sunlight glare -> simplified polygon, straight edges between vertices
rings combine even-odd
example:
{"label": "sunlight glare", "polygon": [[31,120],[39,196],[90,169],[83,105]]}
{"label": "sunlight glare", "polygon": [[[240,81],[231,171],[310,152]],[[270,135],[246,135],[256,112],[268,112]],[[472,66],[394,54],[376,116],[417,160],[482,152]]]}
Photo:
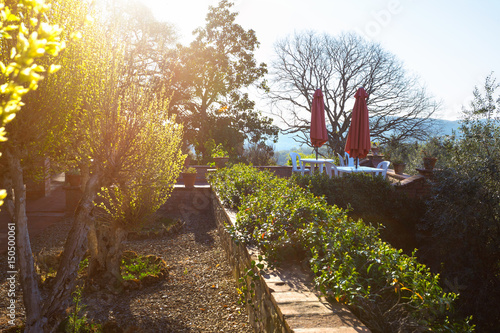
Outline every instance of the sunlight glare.
{"label": "sunlight glare", "polygon": [[214,0],[200,0],[178,1],[152,0],[139,0],[144,4],[149,7],[157,20],[170,23],[174,25],[179,35],[180,42],[183,42],[192,40],[192,31],[205,24],[205,17],[208,11],[208,7],[217,5],[218,1]]}

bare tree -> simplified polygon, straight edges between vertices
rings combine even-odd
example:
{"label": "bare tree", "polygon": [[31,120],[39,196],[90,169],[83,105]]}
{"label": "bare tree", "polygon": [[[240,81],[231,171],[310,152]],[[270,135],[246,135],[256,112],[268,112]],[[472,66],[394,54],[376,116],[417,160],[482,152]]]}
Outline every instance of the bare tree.
{"label": "bare tree", "polygon": [[329,138],[327,145],[331,151],[338,152],[343,151],[351,117],[350,105],[354,103],[354,95],[359,87],[364,87],[369,96],[367,102],[370,118],[370,130],[373,141],[387,142],[392,136],[398,140],[425,139],[431,131],[433,126],[430,118],[437,109],[439,105],[430,98],[423,87],[419,85],[417,78],[409,76],[394,55],[382,49],[381,45],[365,40],[353,33],[344,33],[337,37],[326,34],[320,35],[314,32],[301,32],[275,43],[276,60],[272,64],[272,81],[270,97],[273,105],[273,113],[279,117],[288,128],[282,131],[286,133],[298,133],[297,141],[307,143],[310,124],[310,113],[314,91],[319,88],[323,91],[325,102],[325,113]]}

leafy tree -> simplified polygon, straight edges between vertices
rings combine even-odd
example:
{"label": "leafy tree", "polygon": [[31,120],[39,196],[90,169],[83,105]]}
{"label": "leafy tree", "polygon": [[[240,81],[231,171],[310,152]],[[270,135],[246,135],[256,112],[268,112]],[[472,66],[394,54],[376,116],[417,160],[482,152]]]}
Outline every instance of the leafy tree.
{"label": "leafy tree", "polygon": [[[70,45],[60,60],[66,69],[48,77],[35,94],[30,95],[23,110],[16,119],[8,124],[9,128],[23,127],[23,131],[9,131],[12,135],[4,147],[5,157],[8,162],[11,185],[16,194],[14,217],[18,226],[18,253],[20,258],[21,278],[26,316],[26,332],[52,331],[62,319],[65,304],[74,289],[79,264],[87,250],[87,238],[95,223],[90,214],[94,211],[94,201],[103,186],[108,192],[116,188],[127,194],[126,202],[132,206],[140,204],[142,199],[153,198],[151,208],[166,199],[174,179],[180,171],[183,156],[179,149],[182,129],[167,113],[168,99],[161,92],[141,88],[139,84],[127,84],[125,68],[125,47],[114,38],[118,32],[97,20],[84,26],[82,40]],[[87,179],[83,195],[75,214],[75,218],[68,236],[54,283],[42,300],[39,289],[27,232],[27,220],[24,203],[25,194],[23,176],[24,161],[45,152],[60,156],[60,164],[70,161],[86,168]],[[56,22],[61,22],[74,27],[86,13],[86,2],[60,1],[51,15]],[[137,189],[143,186],[152,187],[148,197],[141,197],[147,191]],[[109,36],[110,31],[116,34]]]}
{"label": "leafy tree", "polygon": [[452,290],[460,292],[459,307],[464,314],[472,314],[480,332],[495,332],[500,325],[499,301],[500,295],[500,125],[493,102],[499,98],[495,94],[495,80],[489,75],[485,81],[485,95],[481,94],[476,86],[474,93],[474,99],[469,109],[464,109],[464,120],[456,137],[447,151],[450,156],[450,167],[436,174],[432,196],[427,202],[428,210],[426,217],[419,226],[421,233],[421,242],[419,246],[422,257],[436,270],[440,271],[448,286]]}
{"label": "leafy tree", "polygon": [[243,90],[253,85],[266,90],[266,85],[263,78],[267,71],[265,63],[257,64],[253,54],[259,44],[253,30],[246,30],[235,22],[237,13],[231,11],[233,4],[226,0],[222,0],[217,7],[210,7],[206,20],[206,26],[195,30],[196,37],[189,47],[179,46],[173,57],[178,59],[178,66],[172,68],[174,93],[172,103],[173,110],[177,112],[186,129],[185,137],[186,143],[192,145],[206,162],[211,153],[204,145],[211,139],[224,145],[225,149],[234,155],[241,154],[244,140],[248,139],[253,143],[259,143],[269,137],[276,139],[277,131],[270,118],[262,116],[260,112],[255,110],[255,104]]}
{"label": "leafy tree", "polygon": [[470,109],[464,109],[463,112],[466,120],[469,119],[479,119],[484,118],[491,119],[500,120],[500,95],[495,97],[495,90],[499,88],[500,84],[498,84],[493,76],[493,72],[485,78],[484,91],[484,95],[478,87],[475,87],[473,92],[474,98],[470,105]]}
{"label": "leafy tree", "polygon": [[[128,231],[140,228],[169,197],[183,165],[184,157],[181,153],[182,126],[175,124],[175,118],[168,118],[168,100],[161,95],[132,86],[112,97],[116,99],[114,108],[110,108],[104,99],[94,101],[92,111],[102,114],[93,120],[89,127],[94,134],[105,139],[91,138],[91,148],[92,164],[90,168],[97,174],[101,173],[103,189],[99,194],[102,202],[99,206],[104,210],[97,210],[94,221],[90,224],[89,247],[91,256],[89,263],[89,277],[94,284],[118,286],[122,281],[120,270],[122,243],[126,238]],[[108,80],[107,85],[117,84]]]}
{"label": "leafy tree", "polygon": [[[2,77],[0,114],[0,142],[6,140],[4,125],[11,121],[22,106],[21,99],[28,92],[37,88],[39,81],[43,78],[41,74],[47,71],[44,67],[33,62],[48,55],[55,56],[65,47],[65,42],[61,41],[61,30],[57,25],[53,25],[45,18],[44,13],[50,8],[43,0],[27,1],[22,0],[13,8],[5,5],[4,0],[0,4],[0,13],[1,55],[0,68]],[[49,73],[58,70],[58,65],[53,65],[49,69]]]}
{"label": "leafy tree", "polygon": [[[0,4],[0,24],[1,46],[0,51],[1,55],[0,64],[1,77],[0,82],[0,143],[7,140],[5,126],[9,122],[13,120],[23,105],[21,101],[24,95],[37,88],[39,81],[43,78],[41,73],[47,72],[45,68],[34,61],[49,55],[56,56],[66,45],[60,38],[61,30],[58,26],[52,24],[43,16],[49,7],[42,0],[28,1],[20,0],[17,5],[9,7],[2,0]],[[0,188],[0,207],[7,194],[6,190]],[[59,67],[55,65],[50,65],[49,72],[55,72]],[[21,18],[25,18],[26,24],[19,24]]]}
{"label": "leafy tree", "polygon": [[373,140],[384,144],[392,136],[401,141],[412,139],[424,140],[431,131],[432,125],[429,120],[438,107],[419,85],[417,79],[408,75],[403,66],[393,55],[386,51],[378,44],[364,40],[353,33],[344,33],[337,37],[326,34],[320,35],[313,32],[302,32],[280,41],[275,44],[277,59],[273,64],[273,80],[270,97],[276,107],[274,113],[281,118],[288,128],[285,132],[302,134],[303,143],[308,143],[313,94],[316,89],[322,89],[325,100],[325,113],[329,138],[327,144],[332,152],[343,152],[351,118],[350,104],[354,102],[354,95],[359,87],[364,87],[369,96],[367,102],[370,115],[370,133]]}
{"label": "leafy tree", "polygon": [[277,163],[276,159],[274,156],[274,152],[273,148],[267,145],[262,143],[257,143],[259,144],[254,144],[247,146],[242,156],[242,159],[245,163],[254,165],[255,166],[263,166],[276,165]]}
{"label": "leafy tree", "polygon": [[177,36],[173,26],[166,22],[160,22],[155,19],[153,14],[150,9],[143,4],[135,0],[123,0],[119,2],[113,1],[106,1],[104,11],[108,13],[105,19],[107,26],[121,33],[113,34],[117,40],[124,45],[126,57],[123,75],[132,80],[127,82],[152,87],[160,91],[166,86],[170,85],[171,74],[164,67],[169,65],[170,60],[168,56],[177,39]]}

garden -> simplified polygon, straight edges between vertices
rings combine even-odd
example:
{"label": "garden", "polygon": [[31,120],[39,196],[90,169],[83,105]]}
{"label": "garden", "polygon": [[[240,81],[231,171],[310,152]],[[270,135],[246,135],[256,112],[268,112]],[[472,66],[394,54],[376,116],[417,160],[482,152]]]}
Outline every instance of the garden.
{"label": "garden", "polygon": [[[189,46],[177,43],[175,29],[168,23],[155,21],[152,11],[133,1],[18,0],[1,5],[0,204],[9,219],[9,236],[2,287],[3,330],[33,332],[206,331],[251,332],[239,293],[226,264],[211,212],[174,216],[166,212],[169,202],[180,174],[195,192],[196,164],[218,168],[208,181],[226,207],[238,210],[237,224],[226,228],[236,242],[257,246],[263,256],[257,267],[277,267],[285,261],[297,263],[314,274],[316,287],[330,302],[344,303],[374,332],[472,332],[495,332],[500,325],[500,152],[499,99],[493,96],[497,85],[491,75],[486,79],[485,96],[477,87],[458,134],[446,137],[432,137],[431,117],[438,107],[405,73],[392,55],[353,33],[323,39],[312,31],[278,42],[273,80],[266,80],[267,65],[256,61],[254,53],[259,44],[254,30],[237,25],[233,4],[226,0],[208,8],[205,25],[197,29]],[[345,108],[360,82],[374,96],[389,96],[384,101],[369,99],[371,130],[387,160],[406,163],[406,174],[414,174],[422,155],[437,158],[436,170],[427,182],[431,190],[427,197],[409,199],[384,179],[363,175],[329,178],[320,174],[280,178],[250,166],[273,164],[278,127],[255,106],[247,91],[254,87],[267,94],[287,128],[299,141],[308,142],[309,117],[302,117],[302,111],[310,112],[312,89],[319,82],[324,82],[326,103],[340,107],[326,110],[330,122],[322,155],[335,156],[344,149],[351,112]],[[30,237],[27,186],[61,173],[81,179],[80,185],[68,184],[80,194],[69,216],[37,237]],[[325,71],[308,70],[313,75],[333,74],[308,81],[290,69],[328,58],[339,57],[322,65]],[[361,71],[340,73],[327,67],[339,61],[345,69]],[[14,314],[7,307],[16,304]],[[393,83],[388,77],[401,79]]]}

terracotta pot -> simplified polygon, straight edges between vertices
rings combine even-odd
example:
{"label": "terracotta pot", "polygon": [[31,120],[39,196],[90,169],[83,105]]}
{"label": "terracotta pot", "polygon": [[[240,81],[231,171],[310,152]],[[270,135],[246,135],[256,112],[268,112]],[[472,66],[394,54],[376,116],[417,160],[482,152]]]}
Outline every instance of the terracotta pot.
{"label": "terracotta pot", "polygon": [[405,172],[404,171],[406,164],[404,163],[393,163],[394,171],[397,174],[401,175]]}
{"label": "terracotta pot", "polygon": [[224,168],[229,159],[228,157],[215,157],[214,159],[216,167],[217,168]]}
{"label": "terracotta pot", "polygon": [[195,183],[196,177],[196,173],[182,173],[183,181],[186,188],[193,188]]}
{"label": "terracotta pot", "polygon": [[431,157],[424,157],[423,159],[424,169],[428,170],[432,170],[436,164],[437,158]]}

